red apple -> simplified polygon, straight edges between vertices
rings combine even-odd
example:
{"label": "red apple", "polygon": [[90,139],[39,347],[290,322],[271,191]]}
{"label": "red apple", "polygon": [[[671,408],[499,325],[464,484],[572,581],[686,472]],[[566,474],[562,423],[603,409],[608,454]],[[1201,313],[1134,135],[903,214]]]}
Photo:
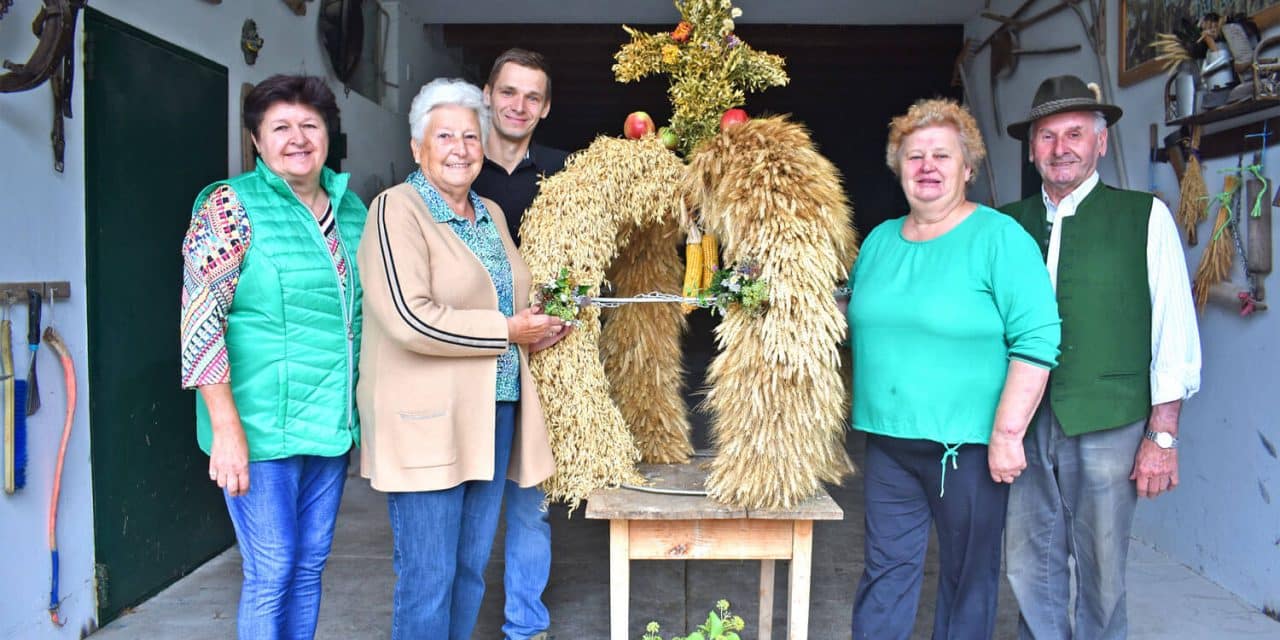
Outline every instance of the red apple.
{"label": "red apple", "polygon": [[733,108],[724,112],[721,119],[720,126],[720,130],[724,132],[728,127],[750,120],[748,113],[744,109],[738,108]]}
{"label": "red apple", "polygon": [[658,136],[665,148],[669,150],[675,150],[679,144],[679,137],[670,127],[664,127],[658,130]]}
{"label": "red apple", "polygon": [[636,111],[628,115],[624,123],[624,134],[627,139],[639,139],[655,132],[655,126],[651,117],[645,111]]}

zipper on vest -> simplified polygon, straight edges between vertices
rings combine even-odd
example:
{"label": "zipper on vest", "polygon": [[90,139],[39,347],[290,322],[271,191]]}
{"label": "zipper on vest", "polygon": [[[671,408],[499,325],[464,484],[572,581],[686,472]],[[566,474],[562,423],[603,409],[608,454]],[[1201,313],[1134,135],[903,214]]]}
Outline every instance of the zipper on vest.
{"label": "zipper on vest", "polygon": [[338,238],[339,248],[348,266],[348,273],[352,275],[350,286],[341,283],[342,276],[337,271],[336,263],[334,267],[335,276],[339,281],[343,294],[343,311],[347,334],[346,346],[347,350],[347,398],[345,410],[347,415],[347,427],[349,435],[354,423],[352,408],[354,404],[354,398],[353,344],[355,338],[353,329],[355,289],[357,285],[357,280],[352,270],[356,268],[354,263],[347,251],[340,229],[337,225],[337,211],[335,207],[335,232]]}
{"label": "zipper on vest", "polygon": [[[347,338],[346,343],[347,383],[346,381],[347,397],[345,409],[347,416],[347,427],[349,434],[353,426],[353,417],[352,412],[354,387],[353,356],[354,331],[353,326],[356,279],[353,273],[350,287],[342,282],[342,275],[338,273],[336,264],[334,264],[334,273],[343,296],[343,301],[342,305]],[[348,273],[351,274],[355,265],[346,249],[340,229],[337,225],[337,207],[334,211],[335,221],[335,234],[337,235],[339,248],[348,266]]]}
{"label": "zipper on vest", "polygon": [[[352,286],[346,286],[336,264],[330,255],[330,262],[341,298],[340,306],[346,331],[346,353],[347,375],[346,385],[347,399],[344,411],[346,415],[346,425],[349,435],[353,425],[353,356],[354,333],[353,329],[355,277],[352,278]],[[325,255],[329,254],[327,243],[312,212],[290,187],[291,193],[310,219],[313,238],[317,239]],[[349,270],[355,268],[344,242],[338,219],[339,207],[328,193],[334,217],[334,229],[337,236],[339,249],[348,265]]]}

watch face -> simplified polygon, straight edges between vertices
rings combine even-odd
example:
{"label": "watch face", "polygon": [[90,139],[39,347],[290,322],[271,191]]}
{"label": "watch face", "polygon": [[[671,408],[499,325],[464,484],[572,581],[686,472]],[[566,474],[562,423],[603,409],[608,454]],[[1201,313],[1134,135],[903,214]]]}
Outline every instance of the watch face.
{"label": "watch face", "polygon": [[1155,443],[1162,448],[1168,448],[1172,446],[1174,440],[1171,434],[1164,432],[1156,432]]}

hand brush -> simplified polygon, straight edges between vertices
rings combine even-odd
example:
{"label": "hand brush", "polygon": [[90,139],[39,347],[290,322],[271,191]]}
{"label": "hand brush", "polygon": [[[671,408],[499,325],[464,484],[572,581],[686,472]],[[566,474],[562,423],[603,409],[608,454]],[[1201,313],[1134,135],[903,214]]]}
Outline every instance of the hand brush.
{"label": "hand brush", "polygon": [[6,467],[5,476],[5,491],[11,495],[18,490],[25,488],[26,480],[27,454],[27,418],[25,410],[26,392],[26,381],[18,379],[15,383],[15,391],[13,405],[12,435],[10,441],[12,448],[12,464]]}
{"label": "hand brush", "polygon": [[33,289],[28,289],[28,321],[27,330],[30,355],[27,383],[26,408],[25,415],[29,416],[34,414],[40,407],[40,399],[37,376],[37,353],[41,336],[40,327],[42,304],[42,298],[41,293]]}

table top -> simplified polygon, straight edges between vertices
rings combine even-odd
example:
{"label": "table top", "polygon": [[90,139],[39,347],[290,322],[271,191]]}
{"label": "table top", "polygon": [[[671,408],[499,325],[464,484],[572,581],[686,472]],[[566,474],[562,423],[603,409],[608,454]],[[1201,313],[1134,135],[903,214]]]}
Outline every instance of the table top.
{"label": "table top", "polygon": [[700,457],[683,464],[640,464],[637,469],[650,483],[642,488],[619,487],[596,490],[588,497],[585,517],[591,519],[664,520],[738,519],[785,520],[843,520],[843,511],[824,489],[820,489],[818,495],[790,509],[780,510],[752,510],[737,508],[717,502],[703,495],[679,495],[663,491],[690,492],[702,492],[711,458]]}

